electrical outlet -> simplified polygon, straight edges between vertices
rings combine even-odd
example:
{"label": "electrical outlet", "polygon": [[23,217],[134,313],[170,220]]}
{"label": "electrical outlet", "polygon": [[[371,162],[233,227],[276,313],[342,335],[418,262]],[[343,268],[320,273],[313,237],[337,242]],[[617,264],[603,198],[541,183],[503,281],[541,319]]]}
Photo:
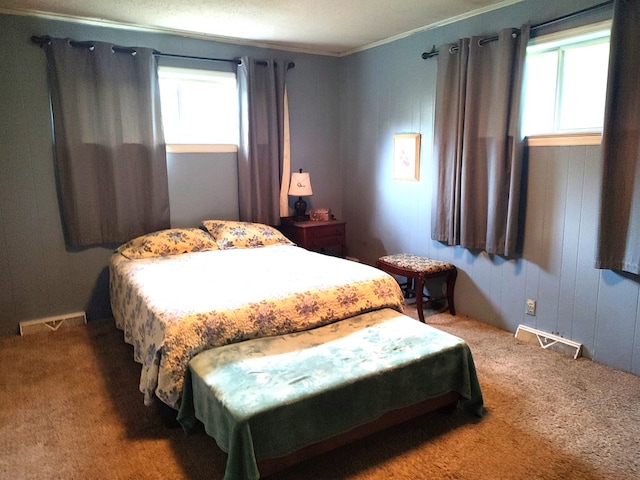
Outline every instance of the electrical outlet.
{"label": "electrical outlet", "polygon": [[527,299],[526,304],[526,314],[528,315],[535,316],[536,314],[536,301],[532,299]]}

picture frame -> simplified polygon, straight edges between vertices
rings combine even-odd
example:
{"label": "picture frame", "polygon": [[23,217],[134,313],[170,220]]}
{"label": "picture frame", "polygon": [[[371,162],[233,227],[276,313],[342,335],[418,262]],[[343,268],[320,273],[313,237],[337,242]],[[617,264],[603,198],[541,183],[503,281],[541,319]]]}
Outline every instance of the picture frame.
{"label": "picture frame", "polygon": [[419,180],[420,160],[420,134],[416,133],[411,133],[407,134],[398,134],[394,135],[393,152],[393,178],[397,180],[404,180],[415,181]]}

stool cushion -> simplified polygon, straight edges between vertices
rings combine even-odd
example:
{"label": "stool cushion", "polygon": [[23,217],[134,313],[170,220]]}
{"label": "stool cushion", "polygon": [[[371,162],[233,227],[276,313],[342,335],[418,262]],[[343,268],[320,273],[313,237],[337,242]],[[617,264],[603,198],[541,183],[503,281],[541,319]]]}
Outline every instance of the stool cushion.
{"label": "stool cushion", "polygon": [[411,254],[402,253],[402,254],[387,255],[379,258],[379,261],[404,269],[417,272],[423,272],[428,274],[432,274],[440,272],[444,272],[456,268],[453,264]]}

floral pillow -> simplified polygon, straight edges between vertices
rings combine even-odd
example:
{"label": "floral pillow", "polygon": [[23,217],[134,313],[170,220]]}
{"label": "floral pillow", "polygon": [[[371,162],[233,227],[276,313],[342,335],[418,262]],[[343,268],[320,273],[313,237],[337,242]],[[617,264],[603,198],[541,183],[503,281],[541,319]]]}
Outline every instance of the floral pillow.
{"label": "floral pillow", "polygon": [[116,251],[129,259],[137,259],[157,257],[173,255],[184,253],[218,249],[217,244],[209,234],[198,228],[175,228],[160,231],[140,236],[120,246]]}
{"label": "floral pillow", "polygon": [[248,222],[217,220],[206,220],[201,223],[201,226],[212,235],[220,249],[249,248],[273,245],[295,245],[289,240],[279,231],[273,227],[264,224]]}

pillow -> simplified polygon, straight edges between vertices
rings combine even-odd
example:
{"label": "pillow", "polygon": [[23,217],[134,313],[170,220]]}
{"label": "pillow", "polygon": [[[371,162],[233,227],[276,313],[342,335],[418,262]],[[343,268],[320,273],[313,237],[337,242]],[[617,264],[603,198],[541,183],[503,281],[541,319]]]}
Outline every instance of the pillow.
{"label": "pillow", "polygon": [[199,228],[175,228],[160,231],[140,236],[120,246],[116,251],[129,259],[137,259],[159,257],[179,254],[184,253],[218,249],[217,244],[211,236]]}
{"label": "pillow", "polygon": [[217,220],[206,220],[201,223],[201,226],[212,235],[220,249],[249,248],[273,245],[295,245],[289,240],[279,231],[273,227],[264,224],[248,222]]}

